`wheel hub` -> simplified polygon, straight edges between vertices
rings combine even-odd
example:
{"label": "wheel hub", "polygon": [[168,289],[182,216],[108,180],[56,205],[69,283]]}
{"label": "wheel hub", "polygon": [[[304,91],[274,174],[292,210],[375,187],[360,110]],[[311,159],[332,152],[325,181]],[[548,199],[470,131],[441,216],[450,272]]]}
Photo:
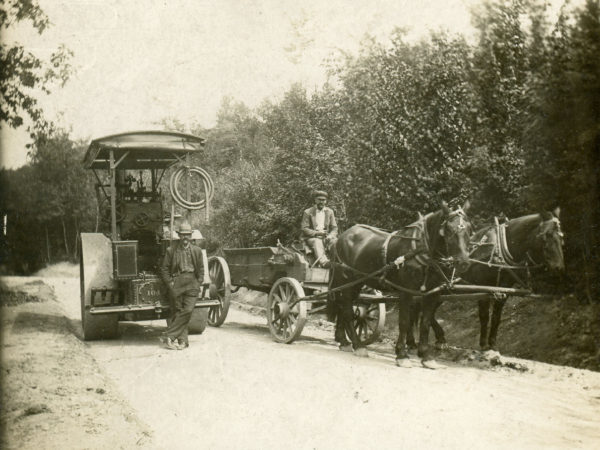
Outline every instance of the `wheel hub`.
{"label": "wheel hub", "polygon": [[290,307],[288,303],[282,302],[277,302],[274,307],[274,311],[276,315],[283,318],[287,318],[289,315],[290,311]]}
{"label": "wheel hub", "polygon": [[355,319],[358,319],[365,320],[367,316],[367,307],[365,306],[360,305],[355,308]]}

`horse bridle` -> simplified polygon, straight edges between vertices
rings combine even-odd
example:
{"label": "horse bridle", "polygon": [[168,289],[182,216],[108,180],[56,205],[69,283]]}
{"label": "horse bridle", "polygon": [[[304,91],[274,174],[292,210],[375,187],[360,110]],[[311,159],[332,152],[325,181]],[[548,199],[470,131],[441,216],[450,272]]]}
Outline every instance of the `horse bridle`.
{"label": "horse bridle", "polygon": [[[509,269],[525,269],[542,267],[545,264],[536,262],[528,250],[525,254],[526,260],[522,262],[516,262],[508,248],[508,244],[506,236],[507,223],[500,224],[497,218],[495,216],[496,238],[496,242],[493,246],[498,250],[492,253],[492,257],[495,252],[508,270]],[[549,221],[555,222],[557,226],[558,234],[561,238],[564,236],[561,230],[559,219],[555,216],[547,220],[543,220],[537,227],[541,227]],[[536,240],[541,238],[546,232],[542,231],[535,236]],[[496,264],[492,264],[490,259],[487,263],[488,266],[496,266]],[[497,265],[502,268],[503,264]],[[478,260],[471,260],[472,262],[477,261]]]}
{"label": "horse bridle", "polygon": [[[556,224],[556,232],[561,241],[561,243],[564,238],[564,233],[562,232],[561,225],[559,218],[553,215],[550,219],[544,220],[538,225],[538,228],[542,227],[549,222],[552,222]],[[544,263],[536,263],[528,251],[527,250],[526,255],[531,263],[538,267],[544,265]],[[535,236],[536,240],[542,239],[544,235],[548,234],[549,231],[542,230]],[[542,245],[542,255],[544,252],[544,248],[545,242]],[[545,258],[545,255],[542,256]]]}
{"label": "horse bridle", "polygon": [[[464,210],[460,207],[449,214],[442,223],[439,232],[439,234],[445,238],[446,254],[447,256],[449,254],[449,250],[448,243],[449,238],[467,229],[467,226],[470,226],[470,222],[468,221],[467,216]],[[459,222],[456,230],[452,230],[452,233],[448,236],[446,236],[445,228],[450,220],[458,215],[459,218]]]}

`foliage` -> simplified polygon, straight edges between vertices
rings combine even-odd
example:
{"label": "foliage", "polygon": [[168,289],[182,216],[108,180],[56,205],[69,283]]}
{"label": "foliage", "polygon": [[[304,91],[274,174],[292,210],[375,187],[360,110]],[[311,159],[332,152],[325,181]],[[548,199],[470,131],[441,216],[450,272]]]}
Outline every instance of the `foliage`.
{"label": "foliage", "polygon": [[[475,215],[484,218],[504,213],[511,217],[561,205],[563,225],[567,236],[567,286],[583,287],[589,299],[597,295],[598,230],[597,190],[599,93],[598,89],[599,19],[597,1],[588,1],[582,10],[573,12],[565,6],[557,24],[551,24],[545,2],[534,0],[487,1],[473,12],[473,22],[479,34],[476,44],[469,44],[461,37],[436,32],[418,43],[409,43],[399,29],[388,46],[366,39],[359,55],[343,55],[341,62],[331,67],[332,83],[309,95],[301,86],[292,86],[280,102],[261,106],[258,126],[274,144],[253,161],[261,164],[230,165],[223,176],[232,178],[216,215],[224,224],[226,216],[234,217],[222,243],[273,244],[276,239],[288,242],[298,236],[301,210],[310,205],[310,191],[315,188],[326,189],[343,226],[364,222],[392,229],[413,220],[417,212],[433,211],[441,199],[461,201],[471,198]],[[226,138],[231,142],[243,142],[248,132],[237,128]],[[223,138],[214,148],[227,146]]]}
{"label": "foliage", "polygon": [[[562,283],[569,289],[580,288],[581,298],[599,298],[597,263],[600,259],[598,185],[600,142],[600,8],[598,0],[588,0],[579,11],[564,7],[557,22],[552,23],[544,0],[486,0],[472,14],[478,38],[472,44],[462,37],[436,32],[417,42],[409,42],[403,30],[397,30],[386,45],[366,37],[358,55],[342,55],[330,68],[330,83],[310,93],[300,85],[292,85],[279,101],[266,102],[254,111],[231,98],[224,98],[214,127],[187,126],[173,117],[162,126],[205,136],[208,143],[204,154],[195,162],[210,171],[215,181],[211,235],[225,247],[249,247],[297,240],[302,210],[311,205],[311,191],[322,188],[330,193],[330,201],[343,229],[360,221],[392,230],[413,221],[417,213],[436,210],[440,200],[460,202],[471,198],[474,215],[487,219],[502,212],[511,217],[561,205],[565,235],[568,276]],[[37,141],[33,166],[18,173],[3,173],[4,178],[32,177],[32,181],[15,197],[43,219],[43,225],[68,217],[90,218],[90,193],[75,192],[63,179],[82,187],[83,174],[61,168],[78,150],[66,135],[45,133]],[[35,197],[42,190],[48,198]]]}
{"label": "foliage", "polygon": [[71,140],[66,130],[54,130],[49,134],[36,134],[33,146],[33,157],[30,164],[16,170],[3,170],[1,179],[3,196],[0,211],[7,216],[8,249],[11,261],[11,271],[25,272],[39,268],[47,262],[63,259],[72,259],[76,257],[78,235],[80,231],[93,229],[96,218],[96,201],[90,176],[83,168],[81,163],[85,148],[82,144]]}
{"label": "foliage", "polygon": [[526,190],[525,203],[545,207],[555,204],[563,206],[561,218],[566,232],[566,256],[571,275],[586,298],[591,299],[597,298],[600,291],[597,262],[600,258],[600,247],[598,173],[600,166],[600,60],[600,4],[596,1],[587,1],[583,8],[571,15],[563,11],[556,27],[546,41],[546,51],[547,57],[536,76],[532,77],[530,94],[532,101],[528,112],[530,123],[525,144],[528,166],[526,173],[530,180]]}
{"label": "foliage", "polygon": [[[63,86],[71,72],[70,59],[73,53],[64,46],[59,46],[51,56],[49,61],[44,61],[17,43],[9,44],[3,42],[0,46],[0,123],[6,123],[13,128],[17,128],[23,125],[23,114],[28,115],[32,121],[36,130],[42,130],[46,128],[46,123],[36,98],[39,92],[49,93],[52,85],[56,83]],[[0,0],[0,33],[4,34],[12,26],[21,21],[29,21],[39,34],[43,33],[50,23],[49,19],[35,0]]]}

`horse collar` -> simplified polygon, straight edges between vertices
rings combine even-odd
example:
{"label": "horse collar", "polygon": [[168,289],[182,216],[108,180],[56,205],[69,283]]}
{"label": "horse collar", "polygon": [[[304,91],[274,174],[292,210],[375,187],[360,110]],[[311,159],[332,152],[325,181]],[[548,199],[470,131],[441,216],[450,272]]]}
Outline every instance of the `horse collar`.
{"label": "horse collar", "polygon": [[[527,250],[526,255],[527,260],[520,263],[516,261],[510,252],[508,248],[508,244],[506,234],[507,224],[505,223],[499,224],[497,217],[495,217],[495,223],[497,231],[497,243],[498,253],[501,260],[511,266],[515,266],[532,267],[539,267],[543,264],[536,263]],[[530,262],[533,266],[528,266]]]}
{"label": "horse collar", "polygon": [[506,235],[506,229],[507,227],[505,223],[499,224],[499,223],[496,217],[495,219],[497,230],[498,247],[500,255],[499,255],[504,261],[510,265],[517,265],[512,255],[509,250]]}
{"label": "horse collar", "polygon": [[395,231],[393,232],[388,234],[382,248],[382,251],[383,265],[387,265],[387,254],[389,243],[392,237],[396,235],[399,231]]}

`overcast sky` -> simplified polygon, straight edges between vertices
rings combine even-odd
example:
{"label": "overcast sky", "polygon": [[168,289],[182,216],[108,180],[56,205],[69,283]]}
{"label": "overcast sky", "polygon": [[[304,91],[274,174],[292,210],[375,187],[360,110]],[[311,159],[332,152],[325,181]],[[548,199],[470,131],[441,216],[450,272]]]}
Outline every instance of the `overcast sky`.
{"label": "overcast sky", "polygon": [[[72,137],[88,139],[119,132],[158,128],[157,122],[164,118],[176,118],[187,124],[198,122],[207,127],[213,125],[223,96],[230,96],[253,108],[266,98],[276,100],[295,82],[301,82],[310,90],[319,87],[325,79],[324,60],[338,50],[356,52],[366,32],[381,40],[388,38],[395,27],[408,27],[411,37],[422,36],[429,29],[444,29],[454,32],[471,33],[469,9],[478,0],[246,0],[121,0],[39,0],[53,25],[40,36],[26,23],[2,38],[22,42],[38,56],[47,57],[62,42],[74,52],[75,73],[64,88],[54,90],[50,96],[40,95],[40,102],[49,117],[72,130]],[[18,131],[2,128],[2,164],[7,167],[17,167],[25,163],[27,135],[24,128]]]}

